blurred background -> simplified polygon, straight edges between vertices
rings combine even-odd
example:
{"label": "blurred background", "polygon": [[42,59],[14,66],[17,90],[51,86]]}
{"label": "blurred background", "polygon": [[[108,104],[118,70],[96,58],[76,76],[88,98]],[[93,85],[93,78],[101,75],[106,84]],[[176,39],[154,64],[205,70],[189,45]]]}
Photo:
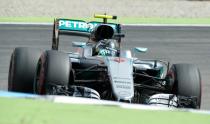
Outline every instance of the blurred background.
{"label": "blurred background", "polygon": [[163,17],[180,18],[184,17],[185,18],[203,18],[210,17],[210,0],[0,0],[1,4],[0,5],[0,17],[58,17],[90,17],[94,12],[101,13],[109,13],[118,15],[120,17]]}

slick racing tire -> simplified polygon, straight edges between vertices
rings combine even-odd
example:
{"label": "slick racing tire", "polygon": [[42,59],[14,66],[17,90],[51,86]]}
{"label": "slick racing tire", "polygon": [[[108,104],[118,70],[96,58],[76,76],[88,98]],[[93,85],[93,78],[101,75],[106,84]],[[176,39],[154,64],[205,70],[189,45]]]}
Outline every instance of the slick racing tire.
{"label": "slick racing tire", "polygon": [[8,91],[22,92],[27,93],[32,93],[33,91],[33,82],[37,64],[40,56],[42,52],[39,49],[22,47],[17,47],[19,48],[15,48],[11,56],[10,64],[9,68],[8,83]]}
{"label": "slick racing tire", "polygon": [[54,50],[48,50],[50,51],[45,51],[41,56],[37,65],[37,68],[34,80],[34,93],[39,94],[53,94],[53,86],[54,88],[57,86],[68,87],[69,80],[70,76],[71,65],[70,60],[68,54]]}
{"label": "slick racing tire", "polygon": [[174,83],[173,88],[173,92],[178,95],[182,96],[193,97],[197,97],[197,104],[195,108],[197,108],[199,109],[201,105],[201,77],[199,69],[195,66],[191,64],[174,64],[173,66],[172,64],[171,70],[173,73]]}

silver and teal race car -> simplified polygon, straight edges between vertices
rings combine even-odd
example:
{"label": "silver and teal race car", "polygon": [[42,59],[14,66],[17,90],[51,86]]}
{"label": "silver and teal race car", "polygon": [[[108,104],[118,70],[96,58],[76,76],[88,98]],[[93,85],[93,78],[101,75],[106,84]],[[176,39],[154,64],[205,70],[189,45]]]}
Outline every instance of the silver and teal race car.
{"label": "silver and teal race car", "polygon": [[[106,19],[116,19],[116,16],[102,15],[95,15],[96,18],[102,18],[104,22],[98,22],[94,21],[90,22],[86,22],[81,20],[63,19],[55,19],[53,27],[52,49],[43,52],[39,49],[20,47],[15,49],[12,54],[10,63],[8,85],[8,90],[11,91],[40,94],[43,95],[62,95],[78,97],[83,97],[102,100],[110,100],[122,102],[143,104],[181,108],[200,108],[201,102],[201,76],[198,68],[191,64],[171,64],[167,61],[159,60],[144,60],[136,58],[133,53],[139,53],[146,52],[148,48],[135,47],[131,50],[121,50],[121,39],[125,36],[121,32],[121,25],[114,23],[108,23]],[[72,42],[73,47],[78,49],[74,52],[64,52],[59,49],[59,36],[66,35],[88,38],[85,42]]]}

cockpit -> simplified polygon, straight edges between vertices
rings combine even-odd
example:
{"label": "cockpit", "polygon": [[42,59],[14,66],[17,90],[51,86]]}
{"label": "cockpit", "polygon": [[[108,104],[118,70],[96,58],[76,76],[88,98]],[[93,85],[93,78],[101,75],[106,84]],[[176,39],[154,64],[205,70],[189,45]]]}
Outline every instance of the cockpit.
{"label": "cockpit", "polygon": [[102,40],[101,40],[96,44],[94,50],[95,48],[95,55],[106,56],[118,56],[119,54],[119,45],[117,41],[118,40],[112,39],[104,39]]}

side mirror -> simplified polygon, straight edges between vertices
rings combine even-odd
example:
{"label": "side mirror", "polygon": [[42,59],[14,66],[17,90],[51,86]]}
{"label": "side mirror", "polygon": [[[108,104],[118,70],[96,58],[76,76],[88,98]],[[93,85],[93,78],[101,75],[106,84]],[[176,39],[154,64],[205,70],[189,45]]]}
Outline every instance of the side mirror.
{"label": "side mirror", "polygon": [[147,52],[148,48],[140,47],[136,47],[135,46],[134,51],[138,52],[143,53]]}
{"label": "side mirror", "polygon": [[74,47],[82,47],[86,45],[86,43],[84,42],[73,42],[72,45]]}

